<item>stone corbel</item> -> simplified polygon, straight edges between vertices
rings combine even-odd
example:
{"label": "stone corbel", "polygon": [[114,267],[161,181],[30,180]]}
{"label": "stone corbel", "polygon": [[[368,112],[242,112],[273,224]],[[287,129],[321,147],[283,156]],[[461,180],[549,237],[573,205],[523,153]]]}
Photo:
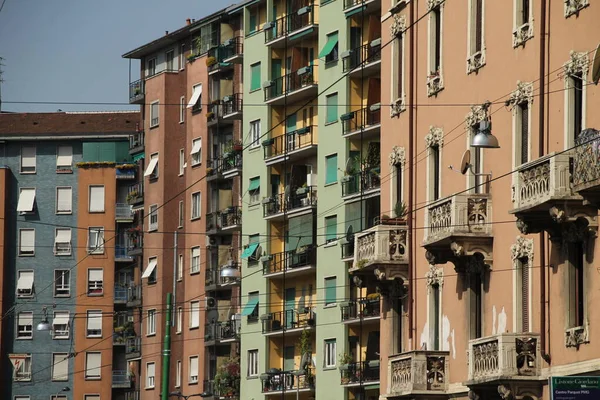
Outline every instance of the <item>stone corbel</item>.
{"label": "stone corbel", "polygon": [[473,54],[467,58],[467,74],[475,73],[486,64],[486,58],[485,49],[481,49],[483,50],[477,52]]}
{"label": "stone corbel", "polygon": [[400,115],[406,108],[404,98],[399,98],[392,102],[392,103],[390,107],[390,117],[396,117]]}
{"label": "stone corbel", "polygon": [[444,1],[445,0],[427,0],[427,9],[430,10],[431,10],[441,5]]}
{"label": "stone corbel", "polygon": [[579,16],[579,12],[583,9],[589,6],[589,0],[564,0],[565,5],[564,6],[564,12],[565,18],[568,18],[573,15]]}
{"label": "stone corbel", "polygon": [[481,121],[489,119],[489,107],[486,105],[475,105],[477,106],[472,106],[470,111],[465,118],[465,121],[467,128],[470,128],[477,124]]}
{"label": "stone corbel", "polygon": [[444,89],[444,83],[442,73],[440,70],[437,75],[431,75],[427,77],[427,93],[428,97],[436,96],[438,93]]}
{"label": "stone corbel", "polygon": [[585,77],[588,73],[590,61],[587,52],[580,52],[570,51],[570,60],[563,65],[563,69],[564,79],[568,79],[569,77],[579,73]]}
{"label": "stone corbel", "polygon": [[589,343],[589,331],[587,323],[583,326],[581,326],[567,329],[565,332],[565,346],[568,348],[574,347],[579,350],[579,346],[583,344]]}
{"label": "stone corbel", "polygon": [[442,287],[444,279],[443,274],[443,269],[437,267],[433,264],[429,264],[429,270],[426,276],[427,287],[435,286]]}
{"label": "stone corbel", "polygon": [[388,157],[389,165],[392,166],[399,166],[403,167],[405,165],[406,159],[406,155],[405,148],[403,147],[397,146],[393,146],[392,151],[389,155]]}
{"label": "stone corbel", "polygon": [[510,98],[506,101],[505,105],[509,107],[511,110],[521,104],[526,102],[529,104],[533,104],[533,83],[529,82],[522,82],[518,81],[516,90],[511,93]]}
{"label": "stone corbel", "polygon": [[403,15],[399,15],[395,14],[394,16],[393,14],[393,21],[390,27],[390,29],[391,37],[395,38],[400,36],[406,29],[406,17]]}
{"label": "stone corbel", "polygon": [[513,394],[511,389],[505,385],[499,385],[497,388],[498,393],[501,399],[506,400],[515,400],[515,398]]}
{"label": "stone corbel", "polygon": [[443,129],[439,127],[430,126],[429,132],[425,139],[427,148],[434,147],[443,147],[444,137]]}
{"label": "stone corbel", "polygon": [[533,37],[534,32],[533,28],[533,24],[530,22],[528,22],[516,28],[513,32],[513,48],[516,48],[520,46],[525,46],[525,42]]}

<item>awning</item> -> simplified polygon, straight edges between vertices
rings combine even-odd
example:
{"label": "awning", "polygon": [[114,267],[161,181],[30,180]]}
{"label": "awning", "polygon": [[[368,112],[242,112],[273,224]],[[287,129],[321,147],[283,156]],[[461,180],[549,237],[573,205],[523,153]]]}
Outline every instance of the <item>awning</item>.
{"label": "awning", "polygon": [[259,298],[258,297],[249,299],[243,310],[241,314],[243,316],[248,316],[252,314],[257,307],[259,302]]}
{"label": "awning", "polygon": [[187,108],[191,108],[196,105],[202,93],[202,86],[201,84],[196,86],[193,89],[193,93],[187,106]]}
{"label": "awning", "polygon": [[55,316],[53,320],[53,325],[69,325],[69,315],[66,313],[62,313],[55,315]]}
{"label": "awning", "polygon": [[32,212],[33,210],[35,199],[36,189],[21,189],[19,199],[17,207],[17,212]]}
{"label": "awning", "polygon": [[139,161],[140,159],[144,159],[145,157],[145,153],[142,152],[142,153],[137,154],[133,156],[132,161],[135,162]]}
{"label": "awning", "polygon": [[149,278],[156,268],[157,264],[157,260],[155,259],[151,259],[153,260],[150,260],[147,267],[143,273],[141,278],[143,279],[145,278]]}
{"label": "awning", "polygon": [[153,174],[157,166],[158,162],[158,157],[153,157],[155,158],[151,158],[151,159],[146,170],[144,174],[144,176],[149,176]]}
{"label": "awning", "polygon": [[257,249],[259,245],[259,243],[252,243],[246,248],[242,254],[241,258],[243,259],[247,259],[252,256],[253,256]]}
{"label": "awning", "polygon": [[201,140],[197,140],[193,142],[193,146],[190,154],[193,155],[199,153],[201,149],[201,144],[202,146]]}
{"label": "awning", "polygon": [[250,182],[248,189],[248,191],[252,191],[257,190],[260,188],[260,179],[251,179]]}
{"label": "awning", "polygon": [[17,290],[32,290],[33,288],[34,279],[33,272],[27,272],[25,273],[21,273],[18,279],[17,286]]}
{"label": "awning", "polygon": [[337,44],[338,42],[338,35],[339,34],[335,33],[328,36],[328,40],[327,42],[321,51],[318,56],[319,58],[323,58],[329,55]]}
{"label": "awning", "polygon": [[56,231],[56,235],[55,242],[58,243],[69,243],[71,240],[71,229],[57,229]]}

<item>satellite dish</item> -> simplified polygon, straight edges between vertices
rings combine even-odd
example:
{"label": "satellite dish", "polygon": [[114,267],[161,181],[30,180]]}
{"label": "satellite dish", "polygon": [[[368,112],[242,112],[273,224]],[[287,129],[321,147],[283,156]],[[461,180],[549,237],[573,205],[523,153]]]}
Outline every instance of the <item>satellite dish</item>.
{"label": "satellite dish", "polygon": [[353,241],[354,237],[353,229],[352,225],[350,225],[347,230],[346,237],[347,242],[350,243]]}
{"label": "satellite dish", "polygon": [[207,320],[210,322],[217,322],[219,319],[219,311],[216,309],[211,309],[207,311]]}
{"label": "satellite dish", "polygon": [[594,54],[594,56],[592,60],[592,80],[597,86],[600,80],[600,44],[599,44]]}
{"label": "satellite dish", "polygon": [[259,245],[256,249],[254,258],[259,259],[262,257],[263,251],[262,246]]}
{"label": "satellite dish", "polygon": [[460,166],[460,170],[461,174],[465,175],[471,165],[470,163],[471,159],[470,149],[467,149],[463,154],[461,160]]}

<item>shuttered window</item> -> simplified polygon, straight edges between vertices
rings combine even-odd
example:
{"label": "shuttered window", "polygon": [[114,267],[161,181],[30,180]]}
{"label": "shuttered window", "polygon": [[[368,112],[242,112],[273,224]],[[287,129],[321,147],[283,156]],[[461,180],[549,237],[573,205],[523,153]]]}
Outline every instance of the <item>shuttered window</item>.
{"label": "shuttered window", "polygon": [[105,189],[103,185],[93,185],[89,187],[89,212],[105,212]]}
{"label": "shuttered window", "polygon": [[199,327],[200,315],[200,303],[197,301],[190,303],[190,318],[189,325],[190,329]]}
{"label": "shuttered window", "polygon": [[191,249],[191,264],[190,273],[198,273],[200,270],[200,247],[195,247]]}
{"label": "shuttered window", "polygon": [[54,254],[58,256],[71,255],[71,228],[57,228],[55,232]]}
{"label": "shuttered window", "polygon": [[146,388],[154,388],[155,386],[155,363],[151,362],[146,364]]}
{"label": "shuttered window", "polygon": [[529,268],[529,261],[528,257],[523,257],[519,259],[520,287],[521,297],[520,295],[521,321],[521,332],[529,332],[529,283],[530,279]]}
{"label": "shuttered window", "polygon": [[103,295],[103,271],[100,267],[95,269],[88,269],[88,295]]}
{"label": "shuttered window", "polygon": [[334,93],[326,97],[326,123],[332,123],[337,121],[338,117],[338,94]]}
{"label": "shuttered window", "polygon": [[261,85],[261,66],[260,62],[255,64],[251,65],[251,76],[250,91],[252,91],[260,89]]}
{"label": "shuttered window", "polygon": [[335,241],[337,238],[337,234],[336,230],[337,226],[337,216],[331,216],[325,218],[326,239],[326,243],[327,242]]}
{"label": "shuttered window", "polygon": [[327,277],[329,278],[325,278],[325,305],[328,305],[336,303],[336,294],[337,278],[335,277]]}
{"label": "shuttered window", "polygon": [[198,356],[193,356],[189,358],[189,382],[190,384],[199,382],[198,381]]}
{"label": "shuttered window", "polygon": [[21,149],[21,168],[20,173],[36,173],[36,146],[23,146]]}
{"label": "shuttered window", "polygon": [[73,153],[71,146],[57,146],[57,169],[71,169],[72,165]]}
{"label": "shuttered window", "polygon": [[520,127],[520,163],[523,164],[528,162],[529,136],[529,107],[527,102],[523,102],[525,103],[520,104],[518,110],[520,115],[518,116],[520,117],[518,122]]}
{"label": "shuttered window", "polygon": [[87,310],[87,318],[86,337],[102,337],[102,310]]}
{"label": "shuttered window", "polygon": [[56,214],[67,213],[72,213],[72,187],[57,187],[56,192]]}
{"label": "shuttered window", "polygon": [[440,198],[440,184],[441,186],[440,177],[440,150],[438,146],[432,146],[430,148],[431,160],[432,158],[431,165],[432,170],[431,172],[432,196],[432,200],[436,200]]}
{"label": "shuttered window", "polygon": [[52,357],[52,381],[68,381],[68,370],[69,358],[67,353],[54,353]]}
{"label": "shuttered window", "polygon": [[29,339],[33,337],[33,312],[19,312],[17,320],[17,331],[16,335],[17,339]]}
{"label": "shuttered window", "polygon": [[326,177],[325,184],[329,184],[332,183],[337,182],[337,154],[333,154],[333,155],[326,156]]}
{"label": "shuttered window", "polygon": [[27,256],[34,255],[35,251],[35,229],[19,229],[19,256]]}
{"label": "shuttered window", "polygon": [[101,379],[101,352],[86,352],[85,369],[85,379]]}
{"label": "shuttered window", "polygon": [[475,4],[475,52],[478,52],[482,50],[483,34],[483,0],[474,0]]}

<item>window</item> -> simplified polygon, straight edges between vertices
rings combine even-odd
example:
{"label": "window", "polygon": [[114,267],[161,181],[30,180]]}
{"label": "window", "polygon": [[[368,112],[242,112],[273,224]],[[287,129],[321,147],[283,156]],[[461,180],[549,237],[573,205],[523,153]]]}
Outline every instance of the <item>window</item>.
{"label": "window", "polygon": [[329,277],[325,278],[325,306],[329,305],[336,304],[336,296],[337,278],[335,277]]}
{"label": "window", "polygon": [[189,327],[190,329],[197,328],[199,327],[200,317],[200,302],[198,301],[194,301],[190,303],[190,312]]}
{"label": "window", "polygon": [[183,201],[179,201],[179,215],[178,224],[178,228],[183,228],[184,220],[184,203]]}
{"label": "window", "polygon": [[515,118],[517,142],[517,146],[515,146],[516,153],[516,165],[526,164],[529,160],[529,105],[527,101],[525,101],[515,107]]}
{"label": "window", "polygon": [[143,279],[148,279],[148,284],[152,284],[156,283],[157,257],[152,257],[148,259],[148,264],[141,277]]}
{"label": "window", "polygon": [[517,259],[517,300],[516,298],[517,305],[516,310],[518,315],[517,324],[517,332],[529,332],[530,330],[529,318],[530,302],[530,264],[529,257],[525,256]]}
{"label": "window", "polygon": [[36,146],[23,146],[21,149],[21,164],[20,173],[36,173]]}
{"label": "window", "polygon": [[154,362],[150,362],[146,364],[146,387],[147,389],[156,387],[155,386],[155,364]]}
{"label": "window", "polygon": [[54,313],[52,325],[53,325],[52,330],[53,339],[69,339],[69,330],[70,326],[69,317],[69,311],[55,311]]}
{"label": "window", "polygon": [[19,229],[19,256],[30,256],[34,255],[35,251],[35,229]]}
{"label": "window", "polygon": [[[66,395],[52,395],[50,399],[51,400],[68,400]],[[85,399],[86,400],[88,400],[87,396]],[[99,400],[99,398],[97,399]]]}
{"label": "window", "polygon": [[185,154],[184,149],[180,149],[179,156],[179,176],[183,176],[184,175],[185,161]]}
{"label": "window", "polygon": [[66,170],[72,170],[72,161],[73,155],[72,146],[57,146],[57,169]]}
{"label": "window", "polygon": [[393,51],[394,55],[393,60],[393,75],[392,82],[394,82],[392,89],[393,93],[393,100],[400,100],[404,98],[404,34],[402,33],[394,39]]}
{"label": "window", "polygon": [[10,361],[14,364],[13,373],[13,381],[30,381],[32,373],[32,361],[31,354],[27,354],[26,356],[17,358]]}
{"label": "window", "polygon": [[84,400],[101,400],[100,397],[100,395],[96,394],[85,394],[84,396]]}
{"label": "window", "polygon": [[249,196],[249,200],[250,204],[256,204],[260,202],[260,177],[255,177],[250,179],[249,184],[248,190]]}
{"label": "window", "polygon": [[159,170],[158,163],[159,159],[158,157],[158,153],[155,153],[151,155],[150,161],[144,173],[144,177],[149,177],[150,180],[154,180],[158,178],[159,174]]}
{"label": "window", "polygon": [[104,254],[104,227],[89,227],[88,230],[88,239],[87,250],[89,254]]}
{"label": "window", "polygon": [[174,53],[174,49],[170,49],[172,50],[168,50],[165,54],[166,66],[166,70],[169,71],[173,71],[175,70],[174,65],[174,58],[175,60]]}
{"label": "window", "polygon": [[149,224],[148,231],[154,231],[158,230],[158,205],[154,204],[156,205],[151,205],[149,208]]}
{"label": "window", "polygon": [[254,148],[258,147],[260,146],[261,128],[261,122],[260,120],[250,121],[250,146]]}
{"label": "window", "polygon": [[470,0],[470,4],[469,27],[469,42],[467,66],[467,73],[475,72],[485,64],[485,58],[484,53],[485,49],[484,42],[484,0]]}
{"label": "window", "polygon": [[[434,79],[439,79],[441,73],[442,63],[442,6],[439,5],[430,10],[429,29],[429,54],[428,61],[429,65],[428,78],[428,82]],[[437,93],[432,85],[427,92],[431,94]]]}
{"label": "window", "polygon": [[325,45],[321,51],[318,56],[320,59],[325,58],[325,62],[328,63],[333,62],[338,60],[338,31],[328,34],[327,35],[327,41]]}
{"label": "window", "polygon": [[105,189],[104,185],[89,185],[89,213],[101,212],[105,212]]}
{"label": "window", "polygon": [[181,281],[183,277],[184,261],[184,257],[181,253],[178,257],[177,276],[177,280],[180,281]]}
{"label": "window", "polygon": [[54,253],[57,256],[66,256],[71,255],[71,228],[56,228],[55,232]]}
{"label": "window", "polygon": [[530,8],[531,4],[530,5],[530,0],[517,0],[517,7],[518,7],[516,15],[517,19],[517,26],[521,26],[530,22],[530,18],[531,12]]}
{"label": "window", "polygon": [[33,312],[19,312],[17,318],[17,328],[16,339],[31,339],[33,336]]}
{"label": "window", "polygon": [[429,152],[430,162],[429,166],[430,170],[430,191],[430,200],[437,200],[440,198],[441,184],[441,153],[439,145],[433,145],[429,147]]}
{"label": "window", "polygon": [[177,388],[181,386],[182,378],[182,364],[180,360],[177,360],[176,365],[176,378],[175,387]]}
{"label": "window", "polygon": [[192,166],[195,166],[200,164],[202,160],[202,143],[201,138],[197,138],[192,141],[192,145],[191,156]]}
{"label": "window", "polygon": [[97,379],[101,379],[101,352],[86,352],[85,367],[85,379],[88,380]]}
{"label": "window", "polygon": [[180,98],[179,111],[179,121],[180,123],[184,123],[185,121],[186,105],[185,100],[185,96],[181,96]]}
{"label": "window", "polygon": [[102,310],[87,310],[87,320],[86,337],[91,338],[98,338],[102,337]]}
{"label": "window", "polygon": [[52,358],[52,381],[67,381],[69,375],[68,370],[69,358],[68,353],[53,353]]}
{"label": "window", "polygon": [[258,29],[259,10],[258,6],[252,6],[247,8],[249,16],[247,33],[250,34],[256,32]]}
{"label": "window", "polygon": [[470,340],[482,337],[483,312],[482,303],[482,277],[478,272],[470,273],[469,280],[469,296],[470,316],[469,320],[470,336]]}
{"label": "window", "polygon": [[436,283],[431,285],[428,289],[429,301],[430,325],[430,341],[432,350],[440,350],[441,334],[441,289],[439,284]]}
{"label": "window", "polygon": [[399,164],[392,166],[393,170],[393,179],[391,180],[392,186],[392,190],[394,197],[393,203],[394,205],[398,203],[403,201],[403,170],[402,165]]}
{"label": "window", "polygon": [[36,193],[36,188],[21,188],[20,191],[18,203],[17,207],[17,211],[21,214],[30,213],[34,212]]}
{"label": "window", "polygon": [[195,192],[197,193],[192,193],[191,198],[191,219],[193,220],[199,218],[200,218],[201,210],[201,193],[199,192]]}
{"label": "window", "polygon": [[185,55],[185,44],[181,44],[180,48],[179,57],[179,66],[180,70],[184,70],[185,68],[185,60],[186,62]]}
{"label": "window", "polygon": [[98,268],[88,269],[88,295],[103,295],[103,270]]}
{"label": "window", "polygon": [[261,63],[259,62],[250,66],[251,70],[251,76],[250,91],[259,90],[261,86]]}
{"label": "window", "polygon": [[568,293],[569,297],[568,310],[568,326],[571,328],[584,326],[585,322],[585,247],[583,242],[574,242],[568,244],[567,253],[568,251],[568,282],[569,288]]}
{"label": "window", "polygon": [[338,94],[334,93],[326,97],[326,108],[327,106],[326,115],[326,124],[336,122],[338,118]]}
{"label": "window", "polygon": [[34,292],[34,271],[18,271],[17,288],[17,298],[29,298],[33,296]]}
{"label": "window", "polygon": [[[30,400],[30,396],[28,395],[15,395],[14,398],[14,400]],[[50,400],[54,400],[56,399],[52,399]]]}
{"label": "window", "polygon": [[190,274],[192,274],[200,272],[200,248],[199,246],[197,247],[193,247],[191,250],[191,265]]}
{"label": "window", "polygon": [[584,95],[583,72],[577,72],[577,73],[570,75],[567,80],[568,112],[567,117],[569,121],[568,126],[569,128],[568,147],[574,146],[577,142],[577,138],[583,129],[584,123],[583,119],[584,117],[583,109],[584,99]]}
{"label": "window", "polygon": [[148,336],[157,334],[156,333],[156,310],[154,309],[149,309],[151,310],[147,310],[147,328],[146,335]]}
{"label": "window", "polygon": [[328,339],[324,341],[324,355],[325,353],[324,362],[324,368],[332,368],[336,366],[336,339]]}
{"label": "window", "polygon": [[193,112],[197,112],[202,110],[202,84],[198,84],[193,86],[192,96],[191,97],[189,102],[188,103],[187,108],[191,108]]}
{"label": "window", "polygon": [[325,219],[326,237],[326,241],[327,243],[338,240],[337,239],[337,216],[335,215],[334,216],[326,217]]}
{"label": "window", "polygon": [[157,61],[155,57],[153,58],[148,59],[147,64],[147,77],[150,77],[156,74],[156,65]]}
{"label": "window", "polygon": [[176,322],[176,333],[180,333],[182,332],[183,314],[183,309],[182,307],[178,307],[177,309]]}
{"label": "window", "polygon": [[337,182],[337,154],[333,154],[333,155],[326,156],[326,175],[325,184],[329,184]]}
{"label": "window", "polygon": [[54,270],[54,297],[70,297],[70,270]]}
{"label": "window", "polygon": [[72,187],[57,187],[56,192],[56,214],[70,214],[72,211]]}
{"label": "window", "polygon": [[155,101],[150,104],[150,128],[157,127],[159,124],[159,101]]}
{"label": "window", "polygon": [[248,350],[248,367],[247,376],[250,377],[258,376],[259,372],[259,364],[258,351],[259,350],[256,349],[252,350]]}
{"label": "window", "polygon": [[189,384],[193,384],[198,383],[198,356],[191,356],[189,359]]}

